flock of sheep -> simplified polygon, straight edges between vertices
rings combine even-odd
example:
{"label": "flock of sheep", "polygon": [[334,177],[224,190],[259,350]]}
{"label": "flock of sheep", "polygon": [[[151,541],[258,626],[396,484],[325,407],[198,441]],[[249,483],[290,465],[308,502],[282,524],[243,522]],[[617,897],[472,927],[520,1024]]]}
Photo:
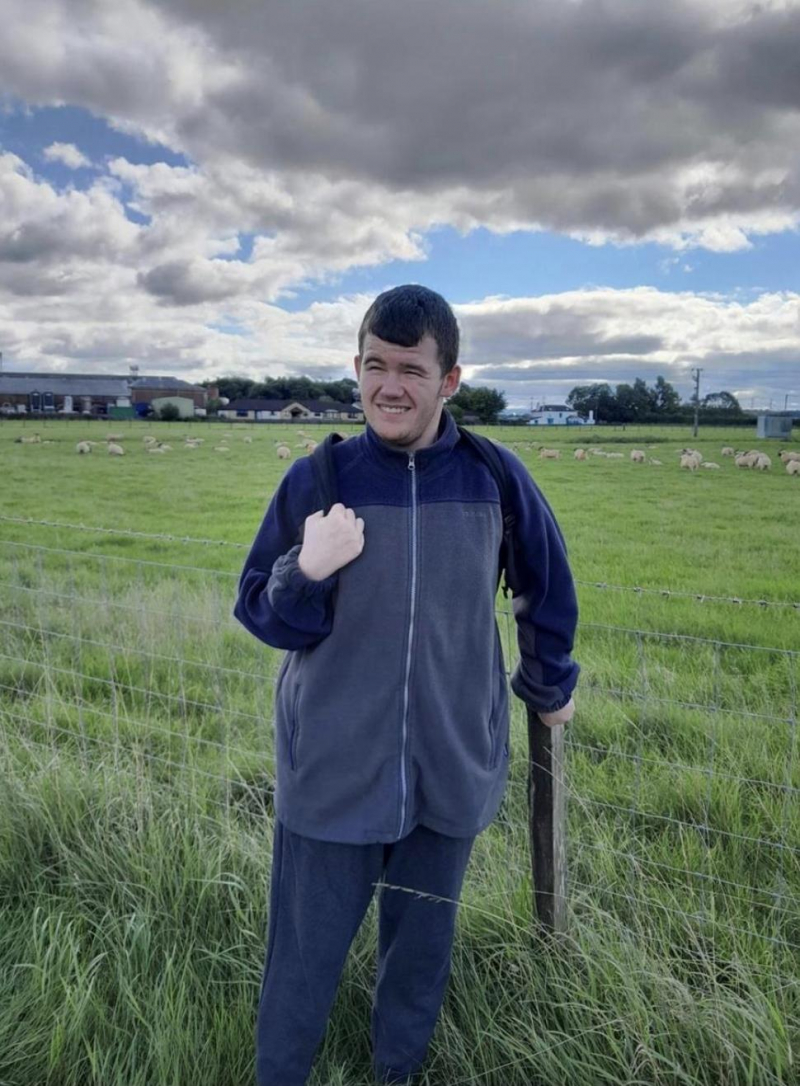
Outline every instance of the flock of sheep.
{"label": "flock of sheep", "polygon": [[[736,466],[740,468],[750,468],[763,471],[772,468],[772,459],[760,450],[738,451],[728,445],[721,449],[721,456],[733,458]],[[679,449],[680,469],[695,471],[701,468],[705,469],[720,470],[720,464],[705,460],[701,451],[689,448]],[[575,460],[584,461],[591,455],[608,459],[624,459],[624,454],[620,452],[607,452],[597,447],[592,446],[587,448],[577,448],[573,454]],[[781,450],[778,455],[788,474],[800,476],[800,451]],[[629,454],[630,460],[635,463],[647,463],[657,466],[662,466],[663,461],[647,456],[646,450],[634,449]],[[541,459],[561,459],[561,450],[541,447],[538,454]]]}
{"label": "flock of sheep", "polygon": [[[721,456],[733,458],[737,468],[749,468],[762,471],[772,469],[772,460],[767,454],[756,449],[745,451],[726,446],[721,449]],[[95,447],[105,445],[108,455],[121,456],[125,454],[125,448],[119,443],[126,439],[123,434],[109,433],[104,441],[80,440],[75,447],[78,454],[90,454]],[[681,469],[692,471],[703,469],[720,470],[720,464],[705,460],[699,450],[684,448],[679,451]],[[585,461],[591,456],[614,460],[625,459],[623,452],[608,452],[596,446],[574,449],[574,460]],[[800,476],[800,451],[781,450],[778,455],[788,474]],[[148,453],[165,454],[173,450],[173,446],[147,434],[141,439]],[[629,454],[631,462],[662,466],[662,461],[648,456],[644,449],[632,449]],[[294,446],[310,454],[318,445],[303,431],[297,430],[295,434],[303,440]],[[43,440],[38,433],[16,437],[15,443],[30,444],[53,444],[49,439]],[[282,460],[291,459],[292,449],[286,441],[276,440],[276,456]],[[561,450],[539,446],[539,459],[561,459]],[[185,436],[183,448],[194,449],[204,444],[204,437]],[[230,451],[227,435],[223,435],[220,444],[213,446],[214,451],[222,453]],[[253,437],[244,433],[242,442],[250,444]]]}
{"label": "flock of sheep", "polygon": [[[108,455],[120,456],[125,454],[125,448],[118,443],[126,439],[123,434],[108,434],[104,442],[85,440],[78,442],[75,447],[78,454],[87,454],[92,452],[94,447],[105,445]],[[151,435],[146,435],[142,439],[146,452],[156,454],[165,454],[173,450],[173,445],[160,441]],[[308,438],[302,430],[296,433],[304,439],[294,447],[304,449],[308,454],[317,447],[317,442]],[[292,454],[290,446],[285,441],[276,441],[277,454],[280,459],[289,459]],[[186,436],[183,443],[183,448],[194,449],[204,444],[206,438]],[[223,453],[230,451],[230,445],[226,443],[229,435],[223,435],[220,444],[213,446],[214,451]],[[15,439],[24,443],[42,443],[38,434],[28,437]],[[242,443],[251,444],[253,439],[251,435],[244,434]]]}

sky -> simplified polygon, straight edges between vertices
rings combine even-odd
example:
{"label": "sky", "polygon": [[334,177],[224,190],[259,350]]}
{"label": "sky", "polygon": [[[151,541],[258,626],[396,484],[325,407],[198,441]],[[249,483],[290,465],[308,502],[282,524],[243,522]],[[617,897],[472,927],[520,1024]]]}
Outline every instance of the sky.
{"label": "sky", "polygon": [[168,374],[195,381],[234,373],[259,379],[293,372],[326,381],[351,376],[360,320],[376,293],[403,282],[423,283],[447,297],[460,321],[462,380],[503,390],[510,408],[563,400],[574,385],[665,377],[688,399],[694,367],[701,367],[701,395],[726,389],[748,407],[800,407],[800,0],[671,0],[666,6],[633,0],[374,0],[236,0],[4,0],[0,42],[0,344],[3,372],[37,371]]}

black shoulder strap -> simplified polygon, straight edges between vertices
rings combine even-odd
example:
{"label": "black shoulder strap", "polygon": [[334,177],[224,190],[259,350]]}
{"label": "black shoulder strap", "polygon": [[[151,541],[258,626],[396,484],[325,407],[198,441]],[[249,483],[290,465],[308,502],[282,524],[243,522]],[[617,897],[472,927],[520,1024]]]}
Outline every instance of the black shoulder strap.
{"label": "black shoulder strap", "polygon": [[505,583],[503,587],[503,595],[507,598],[510,589],[515,594],[517,581],[514,568],[514,530],[516,522],[516,516],[512,509],[507,469],[493,442],[489,439],[457,424],[457,428],[461,437],[470,445],[489,467],[496,481],[501,498],[501,509],[503,521],[503,539],[500,552],[498,578],[505,571]]}
{"label": "black shoulder strap", "polygon": [[330,510],[331,506],[339,500],[335,469],[334,470],[332,448],[334,444],[346,440],[346,436],[336,432],[327,435],[323,441],[315,448],[311,456],[312,467],[316,478],[321,507],[326,515]]}

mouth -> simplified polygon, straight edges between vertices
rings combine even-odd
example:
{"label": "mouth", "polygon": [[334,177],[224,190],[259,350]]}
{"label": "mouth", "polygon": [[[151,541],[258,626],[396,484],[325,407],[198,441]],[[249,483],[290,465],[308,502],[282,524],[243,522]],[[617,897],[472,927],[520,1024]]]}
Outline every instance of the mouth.
{"label": "mouth", "polygon": [[394,418],[401,417],[411,409],[403,406],[395,407],[391,407],[386,405],[378,404],[377,406],[382,416],[389,418]]}

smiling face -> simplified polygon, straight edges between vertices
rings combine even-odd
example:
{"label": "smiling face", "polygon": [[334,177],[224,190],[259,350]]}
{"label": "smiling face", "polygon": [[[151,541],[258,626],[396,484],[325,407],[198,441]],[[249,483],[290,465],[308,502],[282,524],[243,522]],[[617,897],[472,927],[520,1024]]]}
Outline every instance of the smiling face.
{"label": "smiling face", "polygon": [[461,371],[458,364],[442,378],[436,341],[427,333],[414,347],[404,347],[387,342],[368,332],[364,338],[362,354],[355,357],[355,367],[366,419],[379,438],[393,447],[409,452],[432,444],[437,435],[444,399],[454,394],[458,387]]}

